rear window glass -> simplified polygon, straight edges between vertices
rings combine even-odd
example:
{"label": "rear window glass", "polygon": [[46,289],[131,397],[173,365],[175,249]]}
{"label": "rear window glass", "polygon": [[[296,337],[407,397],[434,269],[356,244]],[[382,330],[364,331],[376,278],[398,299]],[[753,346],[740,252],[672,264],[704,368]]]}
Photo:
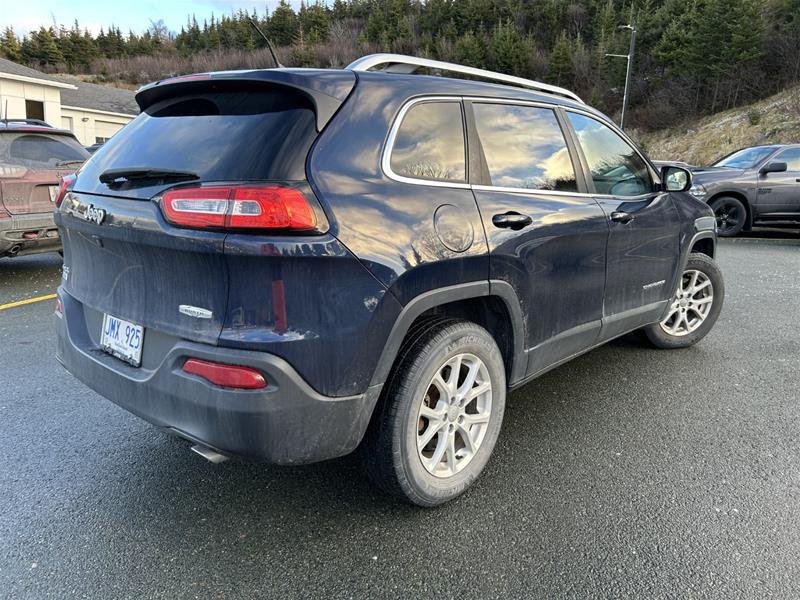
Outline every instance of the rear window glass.
{"label": "rear window glass", "polygon": [[177,97],[162,101],[148,108],[99,149],[81,174],[96,177],[108,169],[134,168],[151,168],[193,172],[205,181],[290,180],[305,180],[305,158],[316,136],[316,122],[313,108],[305,98],[284,90],[258,90],[231,89],[222,91]]}
{"label": "rear window glass", "polygon": [[5,132],[0,135],[0,163],[4,166],[24,167],[31,169],[51,169],[63,166],[72,166],[85,160],[89,157],[89,153],[73,138],[62,135],[14,132]]}
{"label": "rear window glass", "polygon": [[460,102],[423,102],[412,106],[406,114],[398,130],[392,150],[391,159],[391,168],[394,173],[410,178],[462,182],[466,180],[466,159],[464,131],[461,107]]}
{"label": "rear window glass", "polygon": [[576,175],[563,134],[553,110],[546,108],[519,105],[485,104],[473,104],[476,126],[483,149],[492,185],[502,187],[521,188],[534,190],[577,191]]}

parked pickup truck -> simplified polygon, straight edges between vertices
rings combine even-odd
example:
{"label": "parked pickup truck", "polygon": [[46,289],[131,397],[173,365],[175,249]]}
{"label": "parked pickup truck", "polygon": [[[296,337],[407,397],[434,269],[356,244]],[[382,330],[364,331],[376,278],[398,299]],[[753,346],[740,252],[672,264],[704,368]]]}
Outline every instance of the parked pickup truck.
{"label": "parked pickup truck", "polygon": [[[690,167],[694,182],[690,194],[709,203],[715,214],[719,235],[727,237],[737,236],[740,232],[750,230],[752,226],[800,226],[800,144],[775,144],[740,149],[718,160],[708,167]],[[663,163],[672,165],[683,166],[683,163]]]}

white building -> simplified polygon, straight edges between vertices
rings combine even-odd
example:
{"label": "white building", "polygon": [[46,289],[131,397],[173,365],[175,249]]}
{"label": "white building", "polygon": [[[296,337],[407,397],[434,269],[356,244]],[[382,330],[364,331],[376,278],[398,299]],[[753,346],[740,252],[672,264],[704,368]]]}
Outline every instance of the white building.
{"label": "white building", "polygon": [[29,118],[42,120],[55,127],[71,130],[82,144],[89,145],[107,140],[133,118],[139,111],[132,91],[107,86],[103,86],[55,77],[5,59],[0,58],[0,113],[3,118]]}

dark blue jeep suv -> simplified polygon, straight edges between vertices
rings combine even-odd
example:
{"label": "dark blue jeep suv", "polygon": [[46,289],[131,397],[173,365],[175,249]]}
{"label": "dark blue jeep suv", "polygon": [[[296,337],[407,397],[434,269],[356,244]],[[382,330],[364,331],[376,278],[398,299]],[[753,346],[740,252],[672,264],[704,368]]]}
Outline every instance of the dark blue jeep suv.
{"label": "dark blue jeep suv", "polygon": [[655,346],[680,349],[706,336],[721,310],[725,284],[715,262],[715,222],[711,209],[688,194],[692,175],[679,167],[656,168],[617,127],[566,89],[485,71],[399,55],[372,55],[341,70],[276,69],[203,74],[158,81],[137,92],[141,114],[93,155],[74,177],[63,181],[56,216],[64,247],[64,271],[56,305],[59,361],[78,378],[125,409],[191,442],[196,450],[214,462],[238,454],[285,464],[319,461],[359,450],[370,475],[385,491],[427,507],[454,498],[471,484],[485,467],[500,432],[507,391],[606,341],[641,327]]}

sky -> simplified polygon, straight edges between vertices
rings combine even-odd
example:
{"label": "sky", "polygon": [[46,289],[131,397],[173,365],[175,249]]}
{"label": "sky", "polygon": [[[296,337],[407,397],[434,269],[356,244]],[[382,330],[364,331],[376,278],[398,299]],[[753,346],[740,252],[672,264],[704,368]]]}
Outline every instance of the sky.
{"label": "sky", "polygon": [[[106,30],[110,24],[117,25],[125,34],[130,28],[139,34],[146,29],[151,21],[162,19],[170,30],[177,32],[186,22],[187,15],[195,14],[199,22],[213,14],[218,15],[226,14],[239,9],[256,10],[262,14],[268,7],[270,11],[278,4],[278,0],[160,0],[101,0],[27,0],[18,3],[13,0],[0,0],[0,29],[10,24],[19,37],[42,26],[64,25],[70,27],[76,18],[81,27],[97,33],[102,26]],[[299,9],[300,1],[291,0],[292,5]]]}

